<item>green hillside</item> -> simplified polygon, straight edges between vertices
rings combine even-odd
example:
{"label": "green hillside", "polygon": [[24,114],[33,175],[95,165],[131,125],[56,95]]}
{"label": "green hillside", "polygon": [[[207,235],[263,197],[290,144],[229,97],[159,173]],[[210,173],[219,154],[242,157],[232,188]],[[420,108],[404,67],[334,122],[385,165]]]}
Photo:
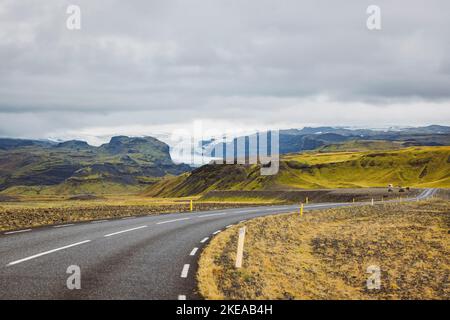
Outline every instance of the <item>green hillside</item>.
{"label": "green hillside", "polygon": [[390,184],[414,187],[450,187],[450,147],[411,147],[399,150],[344,152],[313,152],[298,154],[291,154],[283,156],[280,162],[280,172],[274,176],[260,176],[258,166],[232,165],[206,165],[182,176],[167,178],[151,186],[144,193],[149,196],[187,196],[201,194],[215,190],[285,190],[327,188],[343,188],[384,187]]}
{"label": "green hillside", "polygon": [[170,156],[168,145],[152,137],[134,138],[121,136],[112,138],[110,142],[97,147],[91,146],[81,141],[68,141],[59,144],[9,139],[0,139],[0,190],[7,194],[68,194],[91,193],[123,193],[136,192],[153,183],[159,178],[169,174],[177,175],[190,170],[190,166],[174,164]]}

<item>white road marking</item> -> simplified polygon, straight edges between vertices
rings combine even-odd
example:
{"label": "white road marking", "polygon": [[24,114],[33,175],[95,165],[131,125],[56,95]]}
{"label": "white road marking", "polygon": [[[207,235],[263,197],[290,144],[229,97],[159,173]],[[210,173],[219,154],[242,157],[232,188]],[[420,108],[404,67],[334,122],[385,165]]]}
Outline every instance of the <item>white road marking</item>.
{"label": "white road marking", "polygon": [[[255,209],[251,210],[247,210],[236,212],[239,213],[248,213],[257,212],[261,210],[262,209]],[[267,209],[263,209],[266,210],[274,210],[271,208]]]}
{"label": "white road marking", "polygon": [[189,270],[190,265],[189,264],[185,264],[182,270],[181,274],[181,278],[187,278]]}
{"label": "white road marking", "polygon": [[227,229],[232,227],[234,225],[229,225],[225,227],[227,228]]}
{"label": "white road marking", "polygon": [[76,246],[84,244],[89,242],[92,240],[86,240],[84,241],[83,241],[72,244],[62,247],[54,249],[44,252],[25,258],[11,262],[7,265],[10,266],[14,265],[30,260],[49,254],[66,249]]}
{"label": "white road marking", "polygon": [[12,231],[6,232],[3,234],[7,235],[19,233],[22,233],[31,231],[33,229],[24,229],[22,230]]}
{"label": "white road marking", "polygon": [[210,238],[206,237],[200,241],[200,243],[204,243]]}
{"label": "white road marking", "polygon": [[334,206],[332,205],[337,206],[346,205],[345,203],[341,204],[336,204],[336,203],[334,204],[318,204],[305,206],[305,208],[312,208],[321,207]]}
{"label": "white road marking", "polygon": [[239,221],[239,223],[242,223],[248,221],[246,220],[243,220]]}
{"label": "white road marking", "polygon": [[140,229],[149,227],[145,225],[143,226],[142,226],[134,228],[124,230],[109,234],[105,235],[104,236],[104,237],[108,237],[124,233]]}
{"label": "white road marking", "polygon": [[186,300],[186,295],[179,295],[178,298],[178,300]]}
{"label": "white road marking", "polygon": [[218,230],[214,232],[213,235],[215,235],[221,232],[223,230]]}
{"label": "white road marking", "polygon": [[90,222],[92,223],[100,223],[110,221],[108,220],[99,220],[95,221]]}
{"label": "white road marking", "polygon": [[193,249],[190,254],[190,256],[194,256],[198,250],[198,248],[196,247],[194,248]]}
{"label": "white road marking", "polygon": [[228,213],[226,212],[222,213],[210,214],[198,216],[198,218],[209,217],[214,216],[218,216],[225,215]]}
{"label": "white road marking", "polygon": [[123,217],[125,218],[121,218],[121,220],[135,219],[137,217]]}
{"label": "white road marking", "polygon": [[66,224],[62,225],[58,225],[52,227],[54,228],[61,228],[75,225],[73,224]]}
{"label": "white road marking", "polygon": [[164,221],[156,223],[157,225],[169,223],[174,222],[186,220],[190,220],[190,218],[179,218],[181,219],[176,219],[172,220]]}

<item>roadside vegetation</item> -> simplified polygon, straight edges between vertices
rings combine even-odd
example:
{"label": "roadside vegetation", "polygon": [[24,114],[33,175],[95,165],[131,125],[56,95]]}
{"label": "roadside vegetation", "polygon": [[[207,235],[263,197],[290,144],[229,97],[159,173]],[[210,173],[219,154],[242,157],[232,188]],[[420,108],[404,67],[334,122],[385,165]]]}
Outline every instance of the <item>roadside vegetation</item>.
{"label": "roadside vegetation", "polygon": [[[4,197],[0,197],[0,231],[6,231],[34,227],[56,224],[133,216],[170,213],[175,212],[186,212],[190,210],[189,200],[197,198],[183,199],[184,198],[170,199],[146,198],[137,196],[125,195],[113,195],[97,197],[91,195],[67,196],[38,196]],[[242,207],[244,204],[228,203],[202,202],[194,201],[194,210],[210,210],[223,208]],[[255,203],[248,203],[248,205],[255,205]]]}
{"label": "roadside vegetation", "polygon": [[[258,218],[245,223],[247,230],[242,269],[234,268],[238,230],[243,224],[229,228],[215,237],[200,256],[198,275],[199,292],[205,299],[450,299],[450,201],[433,199],[424,201],[335,209],[307,212],[301,218],[298,213]],[[381,273],[381,288],[369,290],[365,284],[369,276],[366,269],[370,266],[379,266]]]}

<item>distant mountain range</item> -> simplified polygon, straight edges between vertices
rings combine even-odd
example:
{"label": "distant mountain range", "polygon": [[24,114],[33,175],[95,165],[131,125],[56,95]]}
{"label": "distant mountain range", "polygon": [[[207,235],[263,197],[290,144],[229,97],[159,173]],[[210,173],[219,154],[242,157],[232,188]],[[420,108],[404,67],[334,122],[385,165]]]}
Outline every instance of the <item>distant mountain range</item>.
{"label": "distant mountain range", "polygon": [[[414,146],[443,146],[450,145],[450,127],[446,126],[432,125],[431,126],[412,128],[403,128],[383,130],[361,129],[351,129],[335,127],[306,127],[302,129],[279,130],[279,142],[280,154],[286,154],[312,150],[332,144],[337,144],[355,140],[364,141],[370,140],[389,141],[395,141],[400,142],[403,147]],[[223,143],[219,143],[212,141],[205,141],[204,144],[205,149],[213,150],[213,146],[218,146],[222,145],[224,157],[226,157],[226,148]],[[247,137],[245,154],[237,154],[235,151],[235,156],[241,158],[248,155],[255,156],[259,149],[249,150]],[[208,156],[215,156],[214,152],[208,154]],[[232,142],[236,145],[238,137]]]}
{"label": "distant mountain range", "polygon": [[[62,142],[4,138],[0,138],[0,193],[64,194],[135,192],[145,189],[149,185],[155,184],[165,175],[177,175],[192,171],[191,167],[185,164],[175,164],[171,158],[168,144],[151,137],[134,137],[119,136],[111,138],[110,142],[96,148],[83,141],[74,140]],[[342,151],[355,149],[360,151],[378,149],[392,150],[412,146],[450,146],[450,127],[433,125],[427,127],[380,130],[325,127],[282,130],[280,134],[280,154],[287,154],[315,150],[319,152]],[[204,146],[215,143],[212,141],[203,141]],[[215,178],[213,169],[208,181]],[[246,155],[250,154],[247,142]],[[216,179],[223,179],[220,174]]]}
{"label": "distant mountain range", "polygon": [[[120,187],[143,185],[153,182],[155,178],[171,174],[175,175],[191,170],[188,165],[174,163],[170,157],[168,145],[152,137],[134,138],[123,136],[112,137],[110,142],[97,147],[92,146],[83,141],[74,140],[58,143],[47,141],[12,139],[0,139],[0,190],[15,186],[58,186],[60,192],[70,192],[74,190],[81,192],[86,191],[98,192],[100,187],[103,193]],[[89,186],[87,189],[82,186]]]}

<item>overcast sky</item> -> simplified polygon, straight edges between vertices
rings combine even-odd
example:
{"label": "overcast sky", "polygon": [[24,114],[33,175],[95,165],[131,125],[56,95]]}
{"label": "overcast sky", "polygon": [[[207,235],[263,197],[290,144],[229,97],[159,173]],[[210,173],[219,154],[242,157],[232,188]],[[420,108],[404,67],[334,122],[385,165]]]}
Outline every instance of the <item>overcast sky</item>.
{"label": "overcast sky", "polygon": [[[149,135],[169,133],[176,128],[191,126],[194,121],[203,120],[204,125],[225,130],[230,127],[249,129],[256,128],[281,128],[326,125],[368,127],[407,126],[450,123],[450,1],[380,0],[331,0],[327,1],[275,0],[129,0],[44,0],[0,0],[0,136],[62,139],[79,138],[97,144],[116,134]],[[368,31],[366,9],[371,3],[381,7],[382,30]],[[66,28],[67,8],[71,3],[81,7],[81,30],[70,31]]]}

